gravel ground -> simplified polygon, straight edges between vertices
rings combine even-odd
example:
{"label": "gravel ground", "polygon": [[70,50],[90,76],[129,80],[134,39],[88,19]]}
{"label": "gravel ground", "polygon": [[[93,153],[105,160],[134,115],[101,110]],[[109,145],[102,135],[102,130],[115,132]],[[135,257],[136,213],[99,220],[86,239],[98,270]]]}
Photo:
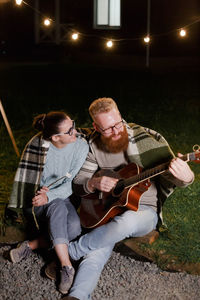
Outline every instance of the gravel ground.
{"label": "gravel ground", "polygon": [[[92,300],[144,300],[156,299],[161,300],[196,300],[200,299],[200,276],[190,275],[186,273],[175,273],[163,271],[157,267],[154,263],[138,261],[132,257],[128,257],[123,254],[113,251],[112,255],[104,269],[98,284],[92,296]],[[61,299],[61,295],[56,289],[55,282],[48,279],[43,275],[45,261],[40,254],[34,253],[26,260],[16,264],[12,264],[7,257],[8,252],[12,246],[5,245],[0,248],[0,299],[3,300],[52,300]]]}

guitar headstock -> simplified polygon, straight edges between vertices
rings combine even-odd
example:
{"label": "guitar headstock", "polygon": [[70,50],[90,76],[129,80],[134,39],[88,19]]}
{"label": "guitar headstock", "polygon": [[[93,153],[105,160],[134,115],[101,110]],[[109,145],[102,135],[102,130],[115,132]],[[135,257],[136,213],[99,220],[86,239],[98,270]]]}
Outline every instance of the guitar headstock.
{"label": "guitar headstock", "polygon": [[199,163],[200,163],[200,146],[196,144],[196,145],[193,146],[194,155],[195,157],[194,162]]}

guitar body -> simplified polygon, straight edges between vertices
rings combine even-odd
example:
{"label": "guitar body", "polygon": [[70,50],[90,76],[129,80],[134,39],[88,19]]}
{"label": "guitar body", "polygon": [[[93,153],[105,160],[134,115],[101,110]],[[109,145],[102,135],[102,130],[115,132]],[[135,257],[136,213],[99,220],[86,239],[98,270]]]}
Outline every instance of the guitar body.
{"label": "guitar body", "polygon": [[[147,180],[131,185],[130,187],[124,188],[120,195],[116,196],[112,195],[112,193],[101,192],[97,192],[84,196],[81,201],[80,214],[80,218],[82,226],[86,228],[95,228],[106,223],[111,219],[117,215],[122,213],[128,209],[136,211],[138,210],[139,202],[141,196],[151,185],[149,180]],[[107,176],[116,178],[120,179],[124,179],[129,178],[136,175],[140,173],[141,170],[136,164],[132,163],[123,168],[118,172],[107,171],[101,170],[99,176]]]}

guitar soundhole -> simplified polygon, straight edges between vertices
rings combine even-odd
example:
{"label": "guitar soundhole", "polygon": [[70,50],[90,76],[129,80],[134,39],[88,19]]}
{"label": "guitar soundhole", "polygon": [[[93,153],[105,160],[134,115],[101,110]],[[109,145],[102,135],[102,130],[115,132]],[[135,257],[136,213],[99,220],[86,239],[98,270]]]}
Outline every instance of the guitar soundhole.
{"label": "guitar soundhole", "polygon": [[124,187],[124,183],[123,179],[120,179],[117,184],[112,193],[112,194],[114,197],[118,197],[123,191],[125,186]]}

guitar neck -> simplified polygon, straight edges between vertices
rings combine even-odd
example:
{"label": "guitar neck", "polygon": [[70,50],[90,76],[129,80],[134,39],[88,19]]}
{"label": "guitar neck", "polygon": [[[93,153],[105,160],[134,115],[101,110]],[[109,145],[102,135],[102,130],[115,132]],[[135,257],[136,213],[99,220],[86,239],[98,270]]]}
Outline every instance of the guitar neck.
{"label": "guitar neck", "polygon": [[[124,187],[128,187],[132,185],[146,180],[163,173],[164,172],[168,169],[170,162],[169,160],[168,162],[161,164],[153,168],[149,169],[146,170],[132,177],[123,180],[123,185]],[[193,153],[189,153],[184,155],[181,157],[180,157],[183,161],[187,161],[194,160],[196,159],[194,151]]]}

